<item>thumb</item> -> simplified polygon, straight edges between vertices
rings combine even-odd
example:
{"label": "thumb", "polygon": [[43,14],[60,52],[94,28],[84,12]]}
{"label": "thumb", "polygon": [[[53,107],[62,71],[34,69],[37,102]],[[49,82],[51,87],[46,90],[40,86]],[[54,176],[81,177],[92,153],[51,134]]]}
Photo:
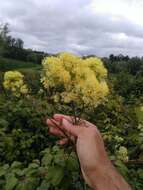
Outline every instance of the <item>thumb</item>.
{"label": "thumb", "polygon": [[79,132],[79,128],[71,123],[67,120],[63,118],[62,122],[62,126],[66,131],[67,132],[76,137],[78,136]]}

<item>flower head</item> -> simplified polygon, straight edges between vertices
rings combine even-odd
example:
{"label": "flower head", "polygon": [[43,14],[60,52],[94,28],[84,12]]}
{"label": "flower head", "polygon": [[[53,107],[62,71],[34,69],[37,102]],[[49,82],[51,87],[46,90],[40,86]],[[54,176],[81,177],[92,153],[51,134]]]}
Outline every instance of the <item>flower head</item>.
{"label": "flower head", "polygon": [[45,89],[49,90],[53,90],[52,96],[57,97],[57,96],[54,95],[58,94],[58,99],[58,100],[66,103],[75,102],[76,104],[80,104],[88,106],[96,106],[103,101],[108,94],[109,92],[108,86],[106,82],[107,72],[102,62],[99,58],[91,58],[83,59],[79,57],[69,53],[62,53],[55,57],[46,57],[43,61],[42,63],[43,67],[43,71],[41,81]]}
{"label": "flower head", "polygon": [[23,76],[20,72],[16,71],[8,71],[6,72],[5,72],[4,76],[4,80],[3,85],[5,89],[11,91],[14,96],[18,97],[22,94],[26,94],[28,93],[28,89],[26,84],[24,84],[23,77],[24,79],[24,74]]}
{"label": "flower head", "polygon": [[117,158],[120,160],[124,161],[128,161],[128,151],[126,147],[122,146],[120,146],[119,150],[117,152]]}

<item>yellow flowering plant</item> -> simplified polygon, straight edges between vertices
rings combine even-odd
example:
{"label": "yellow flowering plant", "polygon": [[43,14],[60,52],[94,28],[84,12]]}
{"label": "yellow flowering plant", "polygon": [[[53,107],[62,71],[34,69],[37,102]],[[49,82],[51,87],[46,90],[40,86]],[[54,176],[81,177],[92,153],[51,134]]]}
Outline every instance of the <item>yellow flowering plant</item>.
{"label": "yellow flowering plant", "polygon": [[[65,53],[61,53],[56,57],[47,57],[42,61],[43,70],[42,74],[41,81],[44,87],[47,91],[51,100],[54,102],[59,102],[68,104],[72,106],[74,111],[78,107],[82,107],[82,111],[86,107],[90,108],[95,107],[99,104],[104,101],[109,92],[108,86],[106,82],[107,72],[101,60],[98,57],[82,59],[82,58],[69,53],[63,52]],[[75,111],[74,112],[74,116],[79,116]]]}
{"label": "yellow flowering plant", "polygon": [[3,85],[6,91],[7,90],[11,92],[13,96],[18,97],[20,97],[22,95],[26,95],[28,92],[28,88],[26,84],[25,84],[23,79],[24,77],[25,76],[18,71],[8,71],[6,72],[5,72],[4,76],[4,80]]}
{"label": "yellow flowering plant", "polygon": [[120,160],[124,162],[127,162],[129,158],[128,157],[128,151],[126,147],[122,146],[120,146],[118,151],[116,152],[116,156],[118,160]]}

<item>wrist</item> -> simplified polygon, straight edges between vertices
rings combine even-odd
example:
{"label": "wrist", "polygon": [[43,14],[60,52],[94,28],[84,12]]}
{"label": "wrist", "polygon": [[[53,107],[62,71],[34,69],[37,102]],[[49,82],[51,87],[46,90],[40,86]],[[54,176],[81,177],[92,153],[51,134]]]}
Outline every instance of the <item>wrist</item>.
{"label": "wrist", "polygon": [[[110,161],[107,162],[103,164],[103,162],[101,165],[101,163],[97,165],[97,167],[92,170],[88,171],[87,173],[90,184],[90,186],[94,189],[98,190],[98,189],[100,190],[101,189],[100,186],[105,183],[110,181],[112,177],[111,176],[113,173],[113,167]],[[107,189],[106,187],[103,189]]]}
{"label": "wrist", "polygon": [[125,190],[131,190],[130,186],[127,183],[123,178],[116,170],[110,161],[108,163],[104,164],[100,164],[95,170],[88,172],[88,179],[90,183],[89,183],[92,188],[96,190],[100,190],[104,189],[109,190],[113,190],[117,189],[120,190],[124,189]]}

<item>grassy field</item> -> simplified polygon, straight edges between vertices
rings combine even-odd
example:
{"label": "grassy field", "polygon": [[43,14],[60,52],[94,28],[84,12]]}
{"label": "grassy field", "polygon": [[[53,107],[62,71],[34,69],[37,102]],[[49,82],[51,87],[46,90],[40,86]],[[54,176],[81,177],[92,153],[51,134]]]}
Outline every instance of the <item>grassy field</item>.
{"label": "grassy field", "polygon": [[4,74],[7,71],[12,70],[16,70],[21,72],[25,76],[24,79],[29,85],[29,88],[33,90],[33,92],[38,90],[40,83],[40,79],[41,69],[42,69],[41,65],[39,65],[29,62],[27,62],[16,60],[11,59],[3,58],[0,57],[0,91],[1,93],[3,88],[2,86]]}
{"label": "grassy field", "polygon": [[26,62],[18,60],[4,58],[0,57],[0,71],[1,71],[16,70],[14,69],[18,70],[22,70],[27,71],[30,69],[31,70],[38,70],[42,67],[39,65],[35,64],[31,62]]}

